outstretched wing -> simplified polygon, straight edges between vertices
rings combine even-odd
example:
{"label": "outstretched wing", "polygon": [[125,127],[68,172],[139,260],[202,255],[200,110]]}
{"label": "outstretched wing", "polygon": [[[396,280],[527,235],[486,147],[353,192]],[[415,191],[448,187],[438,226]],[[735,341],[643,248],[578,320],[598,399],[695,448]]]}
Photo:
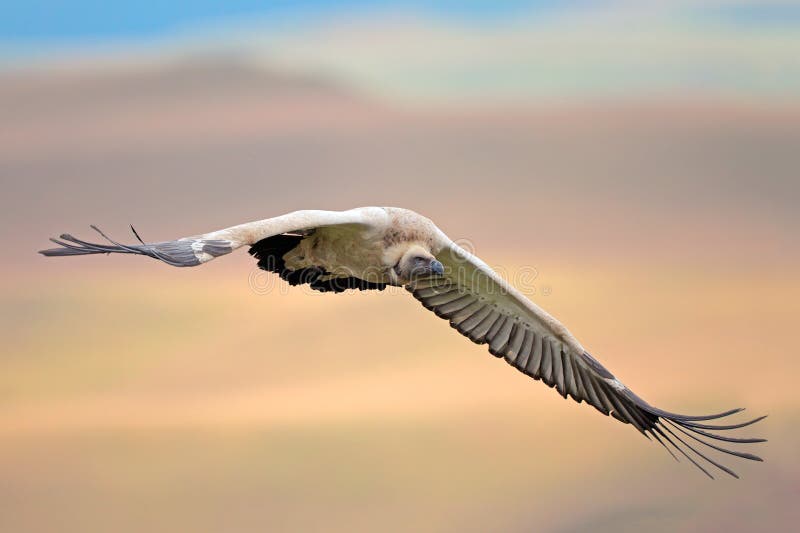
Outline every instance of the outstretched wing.
{"label": "outstretched wing", "polygon": [[159,260],[173,266],[184,267],[198,266],[220,256],[225,255],[242,246],[254,244],[266,238],[286,233],[307,231],[322,227],[352,225],[367,228],[381,229],[386,222],[386,211],[380,208],[366,207],[341,212],[314,210],[302,210],[268,219],[246,223],[205,234],[169,241],[153,243],[146,243],[141,240],[135,230],[131,228],[139,244],[125,245],[111,239],[96,227],[90,226],[109,243],[102,244],[87,242],[66,234],[61,235],[59,239],[50,239],[60,247],[39,251],[46,256],[66,256],[111,253],[123,253],[145,255]]}
{"label": "outstretched wing", "polygon": [[653,407],[636,395],[587,352],[565,327],[497,275],[494,271],[477,257],[463,250],[441,233],[439,237],[441,249],[435,257],[445,265],[445,275],[415,280],[406,287],[414,297],[440,317],[449,320],[451,326],[477,344],[488,344],[490,353],[505,360],[519,371],[556,389],[563,398],[570,396],[579,403],[585,401],[602,413],[632,425],[645,436],[651,436],[660,443],[677,459],[668,446],[672,447],[706,474],[713,477],[701,464],[704,460],[734,477],[738,477],[734,472],[699,450],[698,444],[742,458],[761,461],[758,456],[726,448],[705,439],[737,444],[761,442],[765,439],[729,437],[716,432],[748,426],[765,417],[736,424],[709,424],[704,422],[726,417],[742,410],[736,409],[713,415],[693,416],[667,412]]}

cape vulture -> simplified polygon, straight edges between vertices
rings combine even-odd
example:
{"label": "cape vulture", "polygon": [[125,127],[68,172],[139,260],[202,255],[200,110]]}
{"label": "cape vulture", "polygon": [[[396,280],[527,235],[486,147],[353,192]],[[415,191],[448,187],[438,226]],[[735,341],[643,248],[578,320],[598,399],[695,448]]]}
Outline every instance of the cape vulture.
{"label": "cape vulture", "polygon": [[340,211],[304,210],[177,240],[147,244],[132,230],[139,244],[122,245],[92,226],[108,243],[95,245],[66,234],[52,240],[60,247],[39,252],[47,256],[69,256],[108,253],[142,254],[177,267],[198,266],[246,245],[262,269],[273,272],[292,285],[307,284],[314,290],[339,293],[347,289],[382,290],[387,286],[403,286],[428,309],[449,322],[452,327],[476,344],[487,344],[489,352],[525,374],[554,388],[564,398],[570,396],[579,403],[585,401],[602,413],[635,427],[639,432],[661,444],[677,459],[673,449],[710,477],[707,464],[738,478],[732,470],[710,457],[704,447],[745,459],[761,461],[760,457],[724,446],[761,442],[765,439],[732,437],[723,431],[749,426],[765,417],[737,423],[707,423],[740,412],[742,408],[704,416],[678,414],[655,408],[634,393],[598,362],[562,324],[519,292],[481,260],[457,245],[428,219],[408,209],[369,207]]}

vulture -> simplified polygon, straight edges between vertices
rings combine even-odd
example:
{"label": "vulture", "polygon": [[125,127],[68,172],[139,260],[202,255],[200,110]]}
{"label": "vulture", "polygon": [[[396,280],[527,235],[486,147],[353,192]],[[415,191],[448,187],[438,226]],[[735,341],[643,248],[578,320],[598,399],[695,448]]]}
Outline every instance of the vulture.
{"label": "vulture", "polygon": [[677,414],[654,407],[637,395],[594,358],[560,322],[540,308],[473,254],[461,248],[427,218],[408,209],[384,207],[364,207],[344,211],[302,210],[263,220],[246,223],[208,233],[165,242],[145,243],[131,226],[137,244],[119,244],[92,225],[106,243],[91,243],[66,234],[51,240],[60,247],[39,252],[46,256],[69,256],[116,253],[145,255],[176,267],[196,267],[247,245],[259,268],[275,273],[292,285],[309,285],[313,290],[338,293],[350,289],[382,291],[387,286],[403,287],[426,308],[449,322],[450,326],[476,344],[488,344],[488,351],[521,372],[555,389],[562,397],[589,404],[602,413],[634,427],[646,437],[659,443],[677,460],[681,455],[711,478],[712,466],[736,478],[737,474],[710,455],[706,448],[745,459],[763,461],[760,457],[735,449],[733,445],[762,442],[766,439],[733,437],[725,431],[750,426],[766,417],[735,423],[718,421],[744,409],[733,409],[710,415]]}

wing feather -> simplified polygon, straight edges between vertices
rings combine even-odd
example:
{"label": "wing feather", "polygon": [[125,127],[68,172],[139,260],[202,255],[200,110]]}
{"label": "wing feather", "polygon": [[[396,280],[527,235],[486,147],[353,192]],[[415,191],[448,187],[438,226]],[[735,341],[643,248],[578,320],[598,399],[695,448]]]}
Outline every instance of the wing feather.
{"label": "wing feather", "polygon": [[295,232],[302,232],[322,227],[339,226],[350,226],[368,229],[383,230],[389,218],[385,209],[374,207],[366,207],[343,211],[302,210],[271,218],[238,225],[204,234],[167,241],[147,244],[141,240],[133,227],[131,229],[139,244],[125,245],[113,240],[95,226],[90,226],[109,244],[97,244],[78,239],[68,234],[61,235],[60,239],[50,239],[60,247],[39,251],[44,256],[67,256],[118,253],[144,255],[173,266],[182,267],[198,266],[220,256],[225,255],[240,247],[254,244],[263,239],[277,235]]}
{"label": "wing feather", "polygon": [[533,344],[531,356],[526,367],[522,370],[529,375],[537,379],[541,376],[541,372],[544,347],[544,338],[542,334],[533,333]]}
{"label": "wing feather", "polygon": [[506,316],[501,326],[496,333],[491,338],[489,349],[493,355],[501,357],[503,356],[502,350],[506,347],[510,338],[511,332],[514,326],[514,321],[511,317]]}
{"label": "wing feather", "polygon": [[494,324],[500,317],[500,313],[494,308],[490,308],[490,312],[485,317],[471,332],[469,336],[472,341],[481,344],[485,343],[485,336]]}
{"label": "wing feather", "polygon": [[450,322],[453,327],[460,327],[461,324],[484,308],[484,303],[475,297],[470,304],[463,308],[453,312],[452,316],[450,318]]}
{"label": "wing feather", "polygon": [[519,355],[512,364],[518,369],[524,369],[525,366],[530,357],[534,341],[534,335],[533,331],[521,326],[524,331],[524,336]]}
{"label": "wing feather", "polygon": [[445,316],[450,316],[474,303],[477,300],[470,294],[463,294],[458,298],[440,305],[438,310]]}
{"label": "wing feather", "polygon": [[503,280],[480,259],[464,251],[442,234],[440,238],[441,250],[435,255],[445,266],[445,275],[415,280],[407,288],[427,308],[449,321],[452,326],[475,343],[488,345],[490,353],[505,360],[520,371],[555,388],[562,397],[589,404],[603,414],[631,425],[648,438],[652,437],[674,457],[673,448],[711,477],[703,462],[732,475],[733,471],[699,450],[686,437],[716,451],[755,461],[762,460],[755,455],[725,448],[706,439],[738,445],[761,442],[765,439],[717,436],[716,431],[741,428],[760,421],[763,417],[737,424],[707,424],[702,422],[728,417],[740,411],[736,409],[712,415],[694,416],[668,412],[653,407],[631,391],[589,353],[561,324]]}
{"label": "wing feather", "polygon": [[509,363],[513,363],[520,354],[526,334],[526,329],[519,324],[519,322],[514,322],[512,331],[509,335],[509,344],[505,354],[505,358]]}

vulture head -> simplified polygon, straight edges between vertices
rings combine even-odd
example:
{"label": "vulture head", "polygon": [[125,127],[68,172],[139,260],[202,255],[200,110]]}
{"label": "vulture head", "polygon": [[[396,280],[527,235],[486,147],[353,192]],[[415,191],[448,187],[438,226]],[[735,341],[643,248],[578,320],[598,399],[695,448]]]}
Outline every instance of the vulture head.
{"label": "vulture head", "polygon": [[444,275],[444,268],[442,263],[436,259],[430,251],[421,245],[415,244],[411,244],[402,254],[393,269],[399,281],[404,284],[414,279],[428,277],[435,275],[440,276]]}

